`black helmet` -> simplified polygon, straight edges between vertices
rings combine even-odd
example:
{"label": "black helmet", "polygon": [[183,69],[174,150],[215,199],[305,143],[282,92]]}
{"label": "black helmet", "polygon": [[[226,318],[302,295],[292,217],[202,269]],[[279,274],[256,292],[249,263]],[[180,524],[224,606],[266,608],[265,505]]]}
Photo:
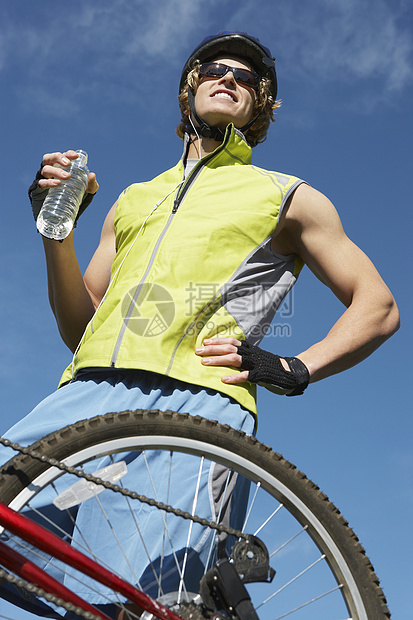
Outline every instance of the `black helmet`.
{"label": "black helmet", "polygon": [[246,59],[251,65],[259,76],[269,78],[271,82],[271,93],[275,101],[277,94],[277,80],[275,68],[275,60],[271,55],[270,50],[262,45],[258,39],[251,36],[244,32],[232,31],[234,32],[219,32],[218,34],[206,37],[196,48],[192,53],[186,62],[183,69],[180,82],[180,91],[185,84],[186,78],[193,67],[193,61],[198,60],[202,63],[213,59],[220,55],[226,55],[235,56]]}

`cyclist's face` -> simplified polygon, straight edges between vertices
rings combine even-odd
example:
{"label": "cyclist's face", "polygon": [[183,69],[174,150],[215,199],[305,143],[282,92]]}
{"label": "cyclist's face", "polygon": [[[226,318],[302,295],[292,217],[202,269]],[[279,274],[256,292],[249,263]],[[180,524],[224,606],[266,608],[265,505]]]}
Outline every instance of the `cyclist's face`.
{"label": "cyclist's face", "polygon": [[[230,71],[220,78],[214,77],[209,78],[202,77],[195,95],[195,103],[197,112],[209,125],[218,126],[223,130],[231,121],[236,127],[240,128],[249,122],[252,116],[256,95],[253,89],[238,83],[234,78],[233,73]],[[219,58],[213,60],[231,67],[251,70],[251,66],[243,61],[233,58]]]}

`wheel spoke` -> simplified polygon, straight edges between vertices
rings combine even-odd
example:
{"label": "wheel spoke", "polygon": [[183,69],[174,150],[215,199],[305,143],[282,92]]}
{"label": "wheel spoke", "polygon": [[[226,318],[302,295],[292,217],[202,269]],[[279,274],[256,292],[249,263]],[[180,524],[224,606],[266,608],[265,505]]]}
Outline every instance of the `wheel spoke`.
{"label": "wheel spoke", "polygon": [[[183,576],[179,560],[175,549],[170,530],[167,524],[167,516],[163,510],[161,513],[163,524],[163,531],[167,536],[173,556],[176,568],[179,575],[180,582],[182,582],[183,584],[185,594],[187,594],[184,583]],[[146,451],[141,451],[145,461],[146,470],[147,470],[154,494],[155,499],[159,501],[159,497],[157,489],[154,481],[146,454]],[[169,481],[168,486],[169,488]]]}
{"label": "wheel spoke", "polygon": [[[10,535],[10,539],[14,544],[14,545],[24,556],[24,551],[29,557],[30,555],[33,562],[36,557],[40,564],[44,564],[45,558],[37,549],[29,545],[21,539]],[[50,571],[49,567],[58,573],[62,573],[63,577],[68,574],[68,567],[60,562],[58,563],[52,559],[51,558],[47,563],[49,573]],[[70,569],[70,577],[79,584],[83,584],[84,576],[82,575],[74,569]],[[109,603],[114,602],[95,586],[90,583],[88,584],[90,591],[105,598],[106,602]],[[116,593],[120,605],[121,603],[118,593]]]}
{"label": "wheel spoke", "polygon": [[260,532],[273,518],[283,507],[283,504],[280,504],[272,513],[261,525],[254,533],[254,536],[258,536],[258,535]]}
{"label": "wheel spoke", "polygon": [[[74,425],[43,440],[33,447],[44,459],[36,461],[27,456],[17,456],[0,477],[0,499],[15,509],[27,509],[37,521],[43,522],[103,565],[114,559],[113,571],[127,575],[137,585],[175,606],[199,604],[199,580],[216,560],[218,547],[233,544],[235,529],[243,540],[251,533],[269,548],[269,563],[276,572],[272,587],[266,583],[252,583],[255,574],[246,565],[246,586],[261,620],[280,620],[308,609],[306,620],[327,620],[352,617],[361,620],[388,620],[390,616],[373,570],[355,536],[337,510],[316,487],[290,464],[251,437],[213,422],[180,414],[136,411],[112,414]],[[126,454],[133,467],[119,486],[122,492],[113,505],[109,489],[91,499],[92,514],[110,527],[111,547],[107,553],[98,536],[89,541],[88,516],[82,505],[77,512],[69,510],[60,515],[64,524],[54,522],[54,517],[42,503],[42,488],[48,501],[50,485],[55,495],[67,477],[57,468],[60,461],[77,468],[85,466],[86,471],[97,470],[103,461],[115,461]],[[117,601],[118,597],[111,592],[107,596],[96,587],[91,593],[90,602]],[[234,553],[232,562],[247,561],[249,551],[244,559]],[[79,514],[87,525],[83,532],[79,526]],[[252,481],[248,502],[246,496],[247,481]],[[182,517],[197,516],[186,525]],[[70,570],[69,581],[79,578]],[[99,546],[107,556],[100,560]],[[11,473],[20,469],[22,473],[18,478]],[[265,564],[262,579],[270,572]],[[142,497],[143,505],[137,501],[137,493]],[[228,523],[234,530],[222,529]],[[129,615],[140,614],[129,608]]]}
{"label": "wheel spoke", "polygon": [[266,604],[276,596],[280,594],[285,589],[290,586],[320,562],[325,559],[324,555],[308,566],[285,584],[255,608],[259,610],[262,606]]}
{"label": "wheel spoke", "polygon": [[[330,595],[340,590],[341,586],[336,586],[336,587],[316,597],[289,611],[274,619],[275,620],[281,620],[286,617],[306,607],[320,600],[325,597]],[[350,617],[342,620],[352,620]]]}
{"label": "wheel spoke", "polygon": [[252,498],[250,504],[242,529],[243,533],[247,531],[247,527],[248,521],[250,517],[255,504],[259,489],[261,488],[261,484],[259,481],[256,485],[253,497]]}
{"label": "wheel spoke", "polygon": [[304,526],[301,530],[296,533],[281,545],[275,550],[269,554],[271,558],[277,554],[283,549],[289,545],[290,544],[304,532],[308,529],[308,526]]}
{"label": "wheel spoke", "polygon": [[[188,552],[192,531],[193,525],[193,521],[190,521],[189,523],[187,539],[186,543],[181,575],[178,591],[178,598],[177,602],[180,603],[181,601],[182,590],[184,587],[184,580],[188,557]],[[195,516],[197,505],[201,478],[204,462],[203,456],[200,460],[196,485],[192,506],[191,514]]]}

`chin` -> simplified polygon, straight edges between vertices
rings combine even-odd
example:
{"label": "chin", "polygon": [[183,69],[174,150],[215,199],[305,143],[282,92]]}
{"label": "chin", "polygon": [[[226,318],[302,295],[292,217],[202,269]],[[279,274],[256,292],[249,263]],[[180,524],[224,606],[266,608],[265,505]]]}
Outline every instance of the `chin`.
{"label": "chin", "polygon": [[242,127],[245,123],[241,122],[232,115],[223,113],[212,114],[208,115],[208,114],[201,116],[210,126],[218,126],[221,130],[225,130],[229,123],[233,123],[237,127]]}

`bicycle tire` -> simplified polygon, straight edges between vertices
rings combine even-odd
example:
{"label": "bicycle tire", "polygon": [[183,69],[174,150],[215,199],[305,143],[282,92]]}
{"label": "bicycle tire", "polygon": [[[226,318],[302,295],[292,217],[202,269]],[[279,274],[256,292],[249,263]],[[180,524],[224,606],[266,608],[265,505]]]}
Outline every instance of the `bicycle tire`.
{"label": "bicycle tire", "polygon": [[[78,422],[52,434],[33,444],[32,448],[45,455],[71,465],[79,465],[106,454],[115,454],[121,451],[159,449],[171,451],[179,450],[193,454],[202,454],[239,472],[260,485],[265,492],[287,510],[287,515],[298,523],[321,553],[323,574],[328,571],[338,585],[337,593],[326,596],[314,596],[315,616],[311,616],[306,602],[297,601],[293,593],[295,609],[285,608],[282,598],[284,586],[280,586],[276,599],[270,596],[278,604],[270,603],[270,618],[281,618],[294,613],[296,618],[323,618],[324,608],[317,607],[324,601],[339,598],[352,620],[385,620],[391,617],[385,598],[372,566],[356,536],[335,506],[330,502],[325,494],[292,464],[253,437],[246,435],[227,426],[195,416],[180,413],[136,410],[109,414]],[[37,492],[37,487],[44,487],[59,476],[48,464],[35,460],[26,454],[18,454],[1,469],[0,482],[0,501],[20,511]],[[277,563],[277,574],[283,574]]]}

